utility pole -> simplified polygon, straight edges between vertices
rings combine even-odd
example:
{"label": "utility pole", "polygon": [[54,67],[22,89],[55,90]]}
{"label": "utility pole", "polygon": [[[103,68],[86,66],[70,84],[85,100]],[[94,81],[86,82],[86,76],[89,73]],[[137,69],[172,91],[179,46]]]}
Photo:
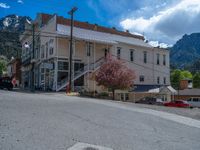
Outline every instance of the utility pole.
{"label": "utility pole", "polygon": [[75,12],[77,9],[78,8],[74,7],[67,13],[70,15],[71,15],[71,25],[70,40],[70,47],[69,62],[69,70],[70,68],[69,73],[69,90],[67,87],[66,89],[67,94],[69,92],[70,93],[72,89],[72,60],[73,46],[73,33],[74,19],[73,17]]}
{"label": "utility pole", "polygon": [[31,83],[31,91],[34,92],[35,92],[35,85],[34,74],[35,62],[34,58],[35,60],[35,26],[33,22],[32,27],[32,60],[31,58],[32,62],[31,60],[32,66],[31,73],[32,77],[31,80],[32,78]]}

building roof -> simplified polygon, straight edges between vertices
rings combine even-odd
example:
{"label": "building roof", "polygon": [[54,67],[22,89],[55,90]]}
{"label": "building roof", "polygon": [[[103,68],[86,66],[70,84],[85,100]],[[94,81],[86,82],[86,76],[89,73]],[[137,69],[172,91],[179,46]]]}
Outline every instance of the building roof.
{"label": "building roof", "polygon": [[[78,28],[80,28],[90,30],[101,32],[113,34],[129,37],[138,38],[136,39],[144,40],[144,37],[140,35],[136,35],[129,32],[128,31],[124,32],[125,31],[120,31],[114,28],[110,28],[102,26],[95,24],[91,24],[87,22],[83,22],[77,21],[75,20],[74,22],[74,26]],[[70,19],[64,18],[61,16],[57,16],[57,24],[65,25],[70,26]],[[46,24],[53,16],[53,15],[41,13],[40,15],[41,15],[42,20],[42,24]]]}
{"label": "building roof", "polygon": [[194,89],[189,89],[179,90],[179,95],[183,95],[184,96],[188,95],[195,96],[200,96],[200,89],[192,88]]}
{"label": "building roof", "polygon": [[192,81],[192,79],[186,78],[185,78],[180,81]]}
{"label": "building roof", "polygon": [[[142,40],[136,38],[123,36],[122,35],[118,35],[114,34],[101,32],[97,31],[91,30],[75,27],[73,33],[75,38],[84,40],[95,41],[110,44],[124,43],[127,44],[141,46],[146,47],[151,47],[149,48],[153,47],[147,43],[146,43]],[[57,33],[60,34],[70,36],[70,26],[69,26],[58,24],[57,27]]]}
{"label": "building roof", "polygon": [[170,86],[168,85],[134,85],[134,89],[131,91],[135,92],[139,92],[154,93],[159,93],[166,89],[170,92],[174,94],[178,92]]}
{"label": "building roof", "polygon": [[[105,34],[107,35],[107,33],[103,33],[90,30],[86,30],[81,28],[74,27],[73,32],[73,36],[78,39],[93,41],[95,41],[105,43],[112,44],[116,44],[117,42],[107,36],[104,35]],[[60,34],[70,36],[70,26],[67,26],[58,24],[57,27],[57,33]]]}
{"label": "building roof", "polygon": [[160,85],[134,85],[134,89],[131,91],[136,92],[147,92],[153,89],[159,88],[162,86]]}

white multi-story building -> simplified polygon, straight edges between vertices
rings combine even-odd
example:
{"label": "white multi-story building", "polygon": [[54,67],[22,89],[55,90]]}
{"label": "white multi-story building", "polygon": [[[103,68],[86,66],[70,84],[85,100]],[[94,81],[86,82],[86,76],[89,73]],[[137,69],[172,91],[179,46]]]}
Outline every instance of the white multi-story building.
{"label": "white multi-story building", "polygon": [[[125,61],[129,67],[135,71],[136,77],[134,84],[136,88],[143,87],[170,85],[169,51],[167,49],[157,48],[153,47],[146,42],[142,36],[130,34],[129,31],[124,32],[116,30],[115,28],[109,28],[85,22],[74,21],[73,61],[73,80],[75,88],[82,88],[88,91],[100,91],[104,88],[96,86],[96,83],[89,77],[90,73],[97,70],[101,64],[105,61],[105,57],[108,53]],[[70,20],[56,15],[38,14],[34,22],[35,26],[35,50],[34,59],[35,65],[34,69],[35,81],[35,87],[39,89],[59,91],[65,88],[68,83],[69,68]],[[22,59],[22,83],[24,87],[30,87],[31,83],[31,72],[32,64],[31,66],[32,46],[32,30],[27,26],[26,30],[21,38],[22,46],[23,44]],[[28,48],[23,45],[29,45]]]}

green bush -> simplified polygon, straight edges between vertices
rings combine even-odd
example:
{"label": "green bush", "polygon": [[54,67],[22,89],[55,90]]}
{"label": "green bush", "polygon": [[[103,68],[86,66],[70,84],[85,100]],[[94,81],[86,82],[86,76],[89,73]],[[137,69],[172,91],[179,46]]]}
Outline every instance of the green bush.
{"label": "green bush", "polygon": [[99,93],[98,96],[103,97],[108,97],[110,95],[106,92],[101,92],[103,93]]}

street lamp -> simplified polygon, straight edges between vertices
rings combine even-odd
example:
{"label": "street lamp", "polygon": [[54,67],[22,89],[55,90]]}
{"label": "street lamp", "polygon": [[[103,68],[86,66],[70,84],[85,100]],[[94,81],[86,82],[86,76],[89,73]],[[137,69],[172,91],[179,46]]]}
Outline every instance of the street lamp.
{"label": "street lamp", "polygon": [[73,7],[68,13],[70,16],[71,14],[71,25],[70,40],[70,48],[69,63],[69,70],[70,68],[69,73],[69,90],[67,87],[66,89],[67,94],[69,92],[70,94],[72,87],[72,59],[73,45],[73,33],[74,19],[73,17],[75,12],[76,12],[78,8],[77,7]]}
{"label": "street lamp", "polygon": [[30,48],[29,44],[26,42],[25,41],[24,47],[26,48]]}

